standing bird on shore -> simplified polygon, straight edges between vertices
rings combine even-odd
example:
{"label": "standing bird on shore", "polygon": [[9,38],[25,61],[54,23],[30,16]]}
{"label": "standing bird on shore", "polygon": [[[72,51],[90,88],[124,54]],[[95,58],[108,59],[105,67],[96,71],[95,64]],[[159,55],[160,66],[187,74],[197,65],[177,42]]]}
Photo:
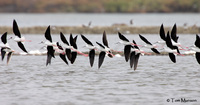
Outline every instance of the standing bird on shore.
{"label": "standing bird on shore", "polygon": [[7,42],[7,32],[6,32],[1,36],[1,40],[3,43],[4,44],[0,44],[1,50],[2,61],[3,61],[6,54],[7,54],[7,65],[9,62],[13,52],[15,51],[13,50],[12,50]]}
{"label": "standing bird on shore", "polygon": [[159,54],[161,53],[156,49],[157,47],[157,46],[149,42],[146,38],[139,34],[139,36],[141,39],[142,40],[147,44],[143,45],[145,46],[143,47],[150,48],[154,53]]}
{"label": "standing bird on shore", "polygon": [[98,69],[99,68],[100,68],[104,60],[106,54],[109,54],[107,55],[111,58],[114,56],[111,51],[111,50],[108,45],[108,41],[107,40],[105,31],[104,30],[103,37],[102,36],[103,44],[105,45],[99,44],[101,43],[96,42],[99,46],[98,50],[100,50],[101,51],[99,55]]}
{"label": "standing bird on shore", "polygon": [[[25,52],[28,53],[23,44],[23,42],[27,41],[32,42],[29,40],[25,40],[25,38],[23,35],[22,37],[18,27],[17,23],[14,19],[13,24],[13,32],[15,35],[14,41],[16,41],[17,42],[19,47]],[[12,37],[11,36],[11,38],[12,38]]]}
{"label": "standing bird on shore", "polygon": [[92,42],[87,39],[84,35],[81,35],[82,39],[86,42],[84,43],[87,43],[85,47],[89,49],[90,50],[89,53],[90,66],[92,67],[94,62],[95,54],[95,48],[96,48],[92,43]]}

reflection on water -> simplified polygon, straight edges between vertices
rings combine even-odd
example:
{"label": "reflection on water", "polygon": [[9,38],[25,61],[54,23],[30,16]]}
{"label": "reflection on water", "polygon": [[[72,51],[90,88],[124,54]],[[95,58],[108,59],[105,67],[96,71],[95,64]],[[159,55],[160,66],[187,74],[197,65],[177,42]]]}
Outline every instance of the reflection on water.
{"label": "reflection on water", "polygon": [[[66,104],[75,105],[79,104],[96,105],[113,105],[120,104],[118,105],[147,104],[172,104],[165,101],[170,98],[181,98],[196,99],[199,101],[187,104],[199,104],[200,90],[199,91],[200,81],[200,72],[199,65],[193,56],[178,56],[176,64],[172,63],[167,56],[141,56],[137,70],[135,71],[129,68],[129,63],[126,63],[123,57],[119,58],[110,58],[106,57],[101,69],[97,69],[98,57],[95,58],[94,68],[91,68],[87,57],[82,56],[78,56],[77,60],[74,65],[66,65],[57,55],[55,59],[52,59],[52,65],[45,67],[46,56],[13,56],[9,65],[7,66],[5,62],[0,62],[0,97],[1,104],[7,105],[16,104],[29,104],[36,105],[34,104],[47,105],[62,105]],[[174,103],[178,105],[183,103]]]}

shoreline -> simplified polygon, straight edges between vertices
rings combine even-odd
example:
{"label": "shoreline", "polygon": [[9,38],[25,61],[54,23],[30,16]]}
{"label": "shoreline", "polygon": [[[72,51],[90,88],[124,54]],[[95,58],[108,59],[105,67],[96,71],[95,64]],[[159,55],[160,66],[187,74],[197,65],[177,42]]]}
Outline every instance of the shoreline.
{"label": "shoreline", "polygon": [[[66,34],[74,33],[75,34],[102,34],[104,30],[105,30],[107,34],[115,34],[118,32],[129,34],[159,34],[160,26],[132,26],[121,24],[117,25],[107,26],[91,26],[93,27],[85,26],[51,26],[51,33],[54,34],[58,34],[61,32],[65,33]],[[44,34],[47,27],[48,26],[35,26],[31,27],[19,27],[21,34]],[[196,34],[200,33],[200,27],[195,25],[191,26],[178,26],[177,29],[177,33],[180,34]],[[0,33],[2,34],[6,32],[8,32],[8,34],[13,34],[12,27],[8,26],[0,26]],[[166,33],[169,29],[170,31],[172,27],[164,27]]]}

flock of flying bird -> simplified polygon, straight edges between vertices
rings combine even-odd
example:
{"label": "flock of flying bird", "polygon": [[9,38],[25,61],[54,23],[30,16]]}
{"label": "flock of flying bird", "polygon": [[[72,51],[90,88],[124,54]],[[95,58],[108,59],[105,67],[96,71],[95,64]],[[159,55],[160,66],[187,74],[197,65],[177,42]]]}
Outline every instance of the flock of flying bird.
{"label": "flock of flying bird", "polygon": [[[143,47],[150,48],[154,53],[159,54],[158,47],[162,49],[166,52],[168,52],[169,58],[170,58],[172,62],[176,63],[176,55],[182,55],[179,50],[191,50],[195,52],[195,56],[198,63],[200,64],[200,36],[196,35],[196,40],[194,44],[195,45],[190,47],[192,48],[182,46],[178,41],[177,30],[176,24],[174,24],[173,29],[172,27],[171,33],[167,32],[167,35],[164,30],[163,23],[160,28],[160,36],[162,40],[152,44],[152,43],[148,41],[145,37],[139,34],[139,36],[145,43],[146,44],[142,46],[137,44],[134,40],[130,41],[123,35],[119,32],[118,33],[119,39],[121,40],[117,43],[125,45],[124,46],[124,54],[125,60],[126,62],[130,61],[130,67],[133,68],[134,66],[134,70],[136,70],[138,63],[139,58],[141,54],[145,54],[147,52],[145,52],[138,47]],[[60,45],[59,42],[53,42],[52,39],[50,30],[50,26],[49,25],[45,32],[45,35],[46,41],[42,41],[41,43],[45,44],[47,49],[47,55],[46,66],[50,64],[51,64],[51,59],[55,57],[54,53],[58,53],[61,59],[68,65],[68,59],[72,65],[73,64],[77,58],[77,54],[80,54],[86,57],[90,56],[89,57],[90,66],[92,67],[94,63],[95,55],[95,51],[99,52],[98,68],[100,68],[103,63],[104,59],[106,55],[111,58],[115,56],[117,56],[112,53],[113,50],[109,47],[105,31],[103,32],[103,36],[102,38],[103,44],[102,44],[98,42],[95,43],[99,46],[94,46],[94,44],[87,38],[83,35],[81,33],[81,38],[85,41],[86,45],[85,47],[89,49],[89,54],[85,54],[79,51],[78,50],[76,42],[78,35],[74,37],[71,33],[69,39],[69,43],[66,38],[62,32],[60,32],[60,36],[62,43],[63,41],[63,46]],[[7,42],[7,32],[5,32],[1,37],[2,44],[1,45],[0,43],[2,60],[4,60],[5,55],[7,54],[7,64],[8,64],[11,57],[14,51],[14,50],[10,48],[9,44]],[[24,52],[28,53],[28,52],[25,48],[23,43],[26,41],[30,41],[31,40],[26,40],[25,37],[21,36],[21,34],[18,27],[17,23],[14,19],[13,24],[13,33],[15,34],[14,41],[16,41],[18,45]],[[158,43],[161,46],[157,46]],[[13,39],[12,37],[9,39]]]}

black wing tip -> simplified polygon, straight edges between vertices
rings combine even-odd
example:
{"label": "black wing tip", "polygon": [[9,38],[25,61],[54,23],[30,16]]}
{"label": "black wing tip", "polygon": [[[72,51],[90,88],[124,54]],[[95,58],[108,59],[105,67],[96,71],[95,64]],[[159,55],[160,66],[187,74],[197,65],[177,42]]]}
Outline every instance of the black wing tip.
{"label": "black wing tip", "polygon": [[122,35],[121,32],[118,31],[118,35]]}
{"label": "black wing tip", "polygon": [[16,20],[14,18],[13,23],[14,28],[18,27]]}
{"label": "black wing tip", "polygon": [[7,35],[7,32],[6,32],[2,35]]}
{"label": "black wing tip", "polygon": [[175,22],[174,27],[176,27],[176,23]]}
{"label": "black wing tip", "polygon": [[60,35],[64,35],[61,31],[60,34]]}
{"label": "black wing tip", "polygon": [[153,48],[151,48],[152,51],[157,54],[161,54],[160,53],[157,49]]}
{"label": "black wing tip", "polygon": [[93,49],[91,50],[90,50],[89,54],[90,66],[93,67],[95,56],[95,50]]}
{"label": "black wing tip", "polygon": [[28,52],[24,46],[21,42],[18,42],[18,46],[25,52],[28,53]]}
{"label": "black wing tip", "polygon": [[17,23],[15,19],[13,19],[13,23]]}

